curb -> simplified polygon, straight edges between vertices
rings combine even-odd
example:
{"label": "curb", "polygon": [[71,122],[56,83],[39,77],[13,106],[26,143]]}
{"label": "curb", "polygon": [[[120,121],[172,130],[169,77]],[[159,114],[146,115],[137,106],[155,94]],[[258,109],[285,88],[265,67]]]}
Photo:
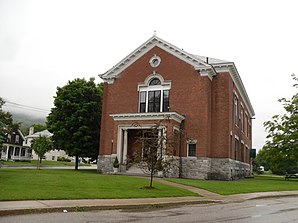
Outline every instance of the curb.
{"label": "curb", "polygon": [[140,204],[134,204],[100,205],[95,205],[87,206],[89,205],[62,207],[56,207],[34,208],[25,208],[5,210],[0,210],[0,217],[5,216],[17,215],[32,214],[48,213],[63,212],[67,213],[68,212],[80,212],[96,210],[120,210],[118,209],[127,210],[143,210],[150,209],[148,210],[163,208],[167,208],[188,205],[207,204],[211,204],[222,203],[222,201],[214,200],[199,200],[195,201],[185,201],[171,202],[167,202]]}

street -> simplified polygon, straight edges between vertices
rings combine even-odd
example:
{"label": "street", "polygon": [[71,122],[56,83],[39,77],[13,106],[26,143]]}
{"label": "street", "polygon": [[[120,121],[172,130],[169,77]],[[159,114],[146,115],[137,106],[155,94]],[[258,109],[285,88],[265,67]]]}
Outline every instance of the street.
{"label": "street", "polygon": [[245,223],[249,222],[258,223],[264,222],[277,223],[298,222],[298,197],[285,197],[281,198],[274,198],[251,200],[239,203],[216,204],[183,206],[174,208],[155,209],[145,210],[119,210],[101,211],[79,212],[73,212],[41,214],[23,215],[0,217],[0,223],[13,223],[17,222],[24,223],[37,223],[41,222],[46,223],[98,223],[134,222],[153,223],[159,222],[166,223],[176,223],[206,222],[210,223],[217,222],[230,222]]}

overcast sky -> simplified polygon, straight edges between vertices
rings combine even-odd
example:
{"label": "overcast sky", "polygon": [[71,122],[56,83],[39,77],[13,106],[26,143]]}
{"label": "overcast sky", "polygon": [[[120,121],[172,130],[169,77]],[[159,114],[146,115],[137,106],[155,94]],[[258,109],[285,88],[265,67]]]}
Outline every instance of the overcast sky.
{"label": "overcast sky", "polygon": [[[75,0],[0,0],[0,96],[8,101],[6,109],[12,109],[15,103],[31,107],[42,109],[34,114],[46,116],[52,106],[57,86],[62,87],[70,80],[77,78],[85,78],[96,77],[97,82],[101,81],[98,75],[105,72],[151,37],[156,29],[157,36],[190,53],[217,58],[234,62],[245,86],[256,114],[256,118],[253,122],[253,147],[258,149],[263,146],[266,134],[263,127],[263,122],[269,120],[273,115],[283,113],[282,106],[277,100],[283,97],[290,98],[295,91],[291,77],[292,72],[298,74],[298,62],[297,58],[298,48],[298,31],[297,27],[298,15],[298,2],[294,0],[279,1],[269,0],[230,1],[220,0],[195,0],[191,1],[159,0],[144,1],[140,0],[109,0],[105,1]],[[16,105],[23,108],[28,111],[28,107]]]}

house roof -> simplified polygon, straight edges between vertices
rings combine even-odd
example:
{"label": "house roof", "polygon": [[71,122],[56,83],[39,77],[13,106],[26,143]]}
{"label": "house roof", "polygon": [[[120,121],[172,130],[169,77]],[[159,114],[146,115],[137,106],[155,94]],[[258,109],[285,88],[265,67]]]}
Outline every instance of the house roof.
{"label": "house roof", "polygon": [[52,136],[53,134],[47,130],[42,130],[44,131],[37,132],[30,135],[26,136],[26,138],[37,138],[41,136],[42,137],[47,137],[47,138]]}
{"label": "house roof", "polygon": [[184,50],[177,47],[154,35],[117,64],[105,73],[99,75],[106,83],[112,84],[121,72],[150,50],[156,46],[175,56],[180,59],[193,66],[196,70],[200,71],[200,76],[208,76],[211,81],[214,76],[221,72],[229,72],[241,95],[249,111],[251,117],[255,116],[254,110],[252,106],[246,91],[239,74],[234,63],[229,61],[214,58],[203,56],[196,55],[185,52]]}

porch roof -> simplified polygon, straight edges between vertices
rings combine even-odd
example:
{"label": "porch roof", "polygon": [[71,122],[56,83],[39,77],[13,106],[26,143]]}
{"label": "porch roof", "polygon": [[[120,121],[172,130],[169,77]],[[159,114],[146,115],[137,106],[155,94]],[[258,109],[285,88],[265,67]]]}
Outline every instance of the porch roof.
{"label": "porch roof", "polygon": [[133,121],[152,120],[161,120],[168,119],[173,120],[179,123],[181,123],[185,118],[186,117],[176,112],[153,112],[155,113],[149,112],[151,113],[128,113],[110,114],[114,121]]}

